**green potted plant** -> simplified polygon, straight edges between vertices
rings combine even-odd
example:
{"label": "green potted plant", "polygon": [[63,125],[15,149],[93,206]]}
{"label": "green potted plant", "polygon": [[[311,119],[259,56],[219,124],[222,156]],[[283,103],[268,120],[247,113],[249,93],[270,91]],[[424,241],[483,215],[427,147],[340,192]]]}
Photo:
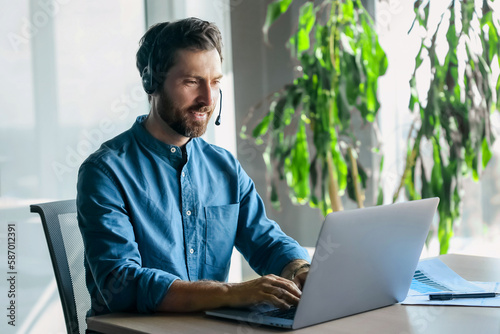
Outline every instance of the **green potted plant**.
{"label": "green potted plant", "polygon": [[[411,81],[411,95],[409,107],[415,116],[408,138],[408,149],[405,168],[398,188],[393,197],[394,202],[399,196],[400,190],[405,189],[405,196],[411,200],[438,196],[441,200],[438,208],[439,216],[438,236],[441,254],[447,253],[454,223],[460,216],[460,205],[462,198],[462,185],[464,177],[472,177],[475,181],[479,180],[481,169],[485,168],[492,155],[490,148],[495,138],[492,131],[490,118],[491,114],[499,109],[500,79],[493,76],[494,68],[498,68],[500,63],[499,20],[488,0],[481,3],[472,0],[450,1],[449,5],[441,15],[437,27],[429,23],[430,2],[415,1],[414,8],[416,16],[411,29],[418,29],[422,37],[420,49],[416,57],[415,71]],[[419,80],[426,80],[429,88],[424,93],[418,90]],[[425,154],[424,145],[432,146],[432,154]],[[419,71],[428,71],[431,76],[419,76]],[[438,45],[443,49],[448,49],[440,54]]]}
{"label": "green potted plant", "polygon": [[[318,4],[308,1],[300,6],[297,29],[288,42],[292,56],[297,60],[297,67],[300,73],[293,81],[271,96],[270,108],[251,132],[257,143],[267,143],[264,157],[271,180],[270,195],[274,208],[280,208],[277,187],[278,182],[285,181],[289,187],[292,203],[306,204],[319,209],[325,215],[331,211],[342,210],[341,196],[345,194],[356,202],[359,207],[363,206],[367,175],[358,158],[359,144],[352,120],[356,113],[365,125],[374,121],[380,105],[377,96],[377,79],[385,73],[388,59],[379,44],[372,20],[358,0],[326,0]],[[268,6],[266,21],[263,29],[265,37],[274,22],[288,10],[294,0],[276,0]],[[242,130],[242,137],[246,136],[246,126]]]}
{"label": "green potted plant", "polygon": [[[252,135],[258,143],[267,143],[264,158],[271,178],[270,195],[274,208],[280,207],[277,189],[278,182],[286,180],[293,203],[310,205],[321,209],[324,215],[333,210],[342,210],[341,196],[346,194],[362,208],[367,175],[358,160],[359,144],[352,120],[358,113],[364,123],[374,122],[379,106],[377,95],[377,79],[386,72],[387,58],[379,44],[372,20],[358,0],[326,0],[318,4],[307,0],[300,8],[297,29],[288,42],[291,53],[297,60],[300,76],[271,96],[270,108],[253,130]],[[453,224],[460,217],[461,189],[464,176],[479,180],[481,169],[485,168],[492,155],[490,148],[495,138],[491,129],[490,114],[499,109],[500,79],[492,74],[500,62],[499,20],[489,2],[478,3],[472,0],[452,0],[440,18],[437,28],[429,28],[430,1],[419,1],[413,4],[416,16],[411,29],[420,29],[423,37],[417,57],[414,74],[410,82],[411,94],[409,105],[415,116],[407,141],[408,149],[400,182],[392,198],[394,202],[402,196],[411,200],[436,196],[440,198],[438,236],[441,254],[447,253],[453,232]],[[288,10],[294,0],[277,0],[268,5],[264,36],[275,21]],[[429,89],[424,92],[417,91],[418,81],[424,77],[417,75],[426,65],[430,75]],[[443,55],[438,52],[437,43],[447,43],[447,50]],[[383,188],[379,186],[378,205],[383,203]],[[425,145],[432,147],[432,154],[426,155]],[[383,172],[383,155],[378,172]],[[438,36],[443,33],[446,38],[439,40]],[[241,134],[246,137],[246,126]]]}

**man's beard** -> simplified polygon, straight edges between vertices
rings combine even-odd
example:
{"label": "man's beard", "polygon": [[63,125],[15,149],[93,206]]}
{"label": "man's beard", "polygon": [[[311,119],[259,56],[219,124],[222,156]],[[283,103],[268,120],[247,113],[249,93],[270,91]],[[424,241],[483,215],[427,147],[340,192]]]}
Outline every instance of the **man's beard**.
{"label": "man's beard", "polygon": [[[209,121],[213,112],[214,108],[213,106],[207,106],[199,104],[184,108],[180,108],[170,97],[166,92],[161,92],[161,106],[159,112],[159,114],[163,121],[167,123],[169,127],[182,136],[190,138],[202,136],[205,132]],[[194,111],[207,113],[206,119],[202,121],[198,121],[191,119],[189,114]]]}

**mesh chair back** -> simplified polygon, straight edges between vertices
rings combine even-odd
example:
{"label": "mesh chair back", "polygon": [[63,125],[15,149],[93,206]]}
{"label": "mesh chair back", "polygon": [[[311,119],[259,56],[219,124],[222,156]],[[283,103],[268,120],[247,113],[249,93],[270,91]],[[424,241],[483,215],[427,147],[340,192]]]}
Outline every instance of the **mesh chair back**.
{"label": "mesh chair back", "polygon": [[77,224],[76,207],[76,200],[61,201],[31,205],[31,212],[35,212],[40,214],[49,250],[64,314],[67,331],[70,334],[83,334],[86,330],[86,313],[90,308],[90,296],[86,287],[85,279],[84,256],[84,248],[82,238]]}

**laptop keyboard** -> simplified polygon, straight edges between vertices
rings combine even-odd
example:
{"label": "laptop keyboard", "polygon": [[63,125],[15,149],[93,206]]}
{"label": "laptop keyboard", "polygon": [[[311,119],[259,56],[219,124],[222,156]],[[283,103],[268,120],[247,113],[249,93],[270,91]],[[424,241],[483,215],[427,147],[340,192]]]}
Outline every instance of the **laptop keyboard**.
{"label": "laptop keyboard", "polygon": [[267,316],[276,317],[284,319],[290,319],[290,320],[294,319],[294,318],[296,311],[296,307],[291,308],[287,310],[283,309],[277,309],[261,313],[262,315]]}

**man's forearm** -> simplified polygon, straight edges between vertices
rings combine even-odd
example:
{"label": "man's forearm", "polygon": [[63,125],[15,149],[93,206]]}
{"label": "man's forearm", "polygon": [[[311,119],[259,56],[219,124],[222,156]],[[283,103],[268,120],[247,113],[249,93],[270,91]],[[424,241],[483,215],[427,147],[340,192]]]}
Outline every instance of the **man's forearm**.
{"label": "man's forearm", "polygon": [[211,281],[202,281],[190,282],[178,280],[174,281],[156,311],[173,312],[190,312],[199,311],[221,307],[237,307],[248,306],[263,303],[267,303],[282,308],[288,308],[297,304],[300,298],[301,292],[294,283],[287,279],[274,275],[267,275],[257,279],[240,283],[227,283]]}
{"label": "man's forearm", "polygon": [[172,312],[190,312],[227,306],[229,289],[228,288],[228,283],[217,282],[213,281],[206,281],[188,282],[179,280],[175,280],[171,285],[167,293],[157,311]]}

